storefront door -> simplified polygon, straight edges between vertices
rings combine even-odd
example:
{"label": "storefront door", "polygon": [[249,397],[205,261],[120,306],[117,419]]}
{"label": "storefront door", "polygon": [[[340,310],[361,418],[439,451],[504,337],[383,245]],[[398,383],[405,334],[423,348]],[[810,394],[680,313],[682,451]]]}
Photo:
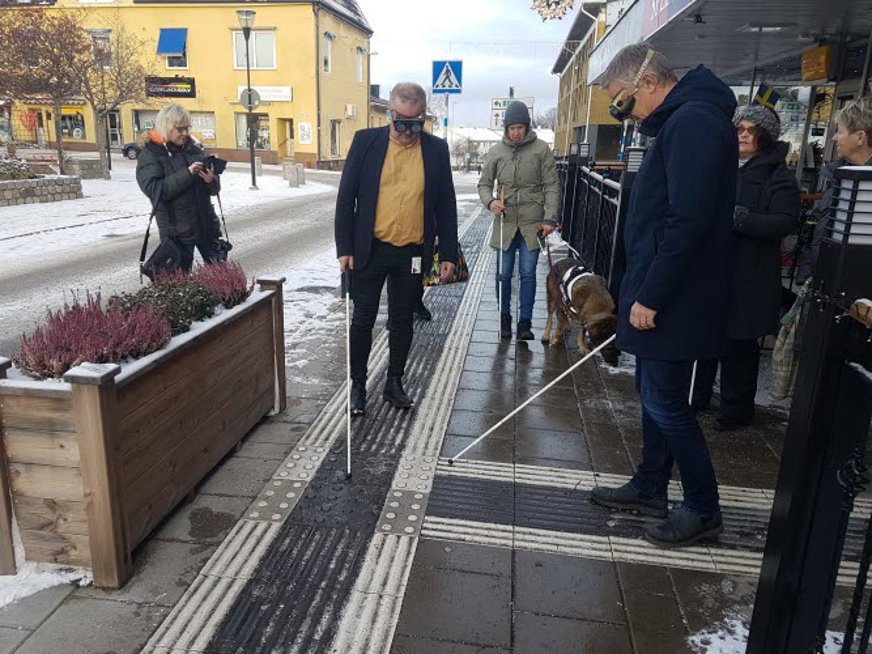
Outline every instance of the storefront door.
{"label": "storefront door", "polygon": [[109,137],[109,141],[110,147],[119,148],[123,146],[123,136],[120,112],[116,111],[112,111],[107,114]]}

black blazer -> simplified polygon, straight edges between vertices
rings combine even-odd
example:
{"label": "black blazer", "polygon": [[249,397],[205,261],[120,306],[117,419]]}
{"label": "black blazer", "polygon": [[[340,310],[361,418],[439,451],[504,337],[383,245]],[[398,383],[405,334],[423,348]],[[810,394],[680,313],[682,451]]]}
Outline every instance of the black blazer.
{"label": "black blazer", "polygon": [[[345,162],[338,192],[335,215],[335,236],[337,256],[354,255],[356,270],[366,268],[371,250],[381,173],[387,152],[390,126],[360,130],[356,132]],[[425,249],[430,253],[437,235],[439,240],[440,259],[457,263],[457,209],[447,142],[422,132],[420,136],[425,177],[424,215]]]}

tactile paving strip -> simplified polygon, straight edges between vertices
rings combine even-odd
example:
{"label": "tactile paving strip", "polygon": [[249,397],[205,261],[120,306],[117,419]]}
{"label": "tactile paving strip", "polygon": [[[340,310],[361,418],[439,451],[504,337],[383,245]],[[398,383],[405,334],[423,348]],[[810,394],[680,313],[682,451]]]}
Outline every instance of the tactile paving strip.
{"label": "tactile paving strip", "polygon": [[394,489],[389,492],[385,505],[378,522],[378,530],[382,533],[397,534],[407,536],[415,536],[419,535],[424,516],[425,508],[427,504],[427,495],[422,492],[406,492]]}
{"label": "tactile paving strip", "polygon": [[438,458],[434,456],[422,456],[404,455],[401,459],[393,484],[394,488],[402,490],[412,490],[426,493],[431,490],[435,474]]}

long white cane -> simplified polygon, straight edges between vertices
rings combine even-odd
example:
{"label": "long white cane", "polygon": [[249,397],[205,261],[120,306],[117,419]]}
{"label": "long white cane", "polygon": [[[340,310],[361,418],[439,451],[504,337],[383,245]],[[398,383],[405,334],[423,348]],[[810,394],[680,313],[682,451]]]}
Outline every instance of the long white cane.
{"label": "long white cane", "polygon": [[350,354],[350,327],[351,323],[350,302],[351,271],[347,270],[343,272],[342,283],[345,297],[346,333],[346,411],[347,433],[347,453],[346,478],[351,478],[352,474],[351,461],[351,426],[352,422],[351,411],[351,387]]}
{"label": "long white cane", "polygon": [[692,405],[693,401],[693,397],[694,389],[697,373],[698,364],[698,360],[695,360],[693,365],[691,382],[688,400],[688,404]]}
{"label": "long white cane", "polygon": [[[498,251],[497,261],[498,271],[497,277],[498,293],[498,313],[499,317],[498,324],[498,343],[502,337],[502,331],[501,327],[502,321],[503,274],[502,276],[503,264],[503,258],[504,254],[503,250],[504,220],[505,213],[504,208],[500,213],[500,227]],[[505,189],[501,185],[500,192],[500,201],[503,205],[505,197]]]}

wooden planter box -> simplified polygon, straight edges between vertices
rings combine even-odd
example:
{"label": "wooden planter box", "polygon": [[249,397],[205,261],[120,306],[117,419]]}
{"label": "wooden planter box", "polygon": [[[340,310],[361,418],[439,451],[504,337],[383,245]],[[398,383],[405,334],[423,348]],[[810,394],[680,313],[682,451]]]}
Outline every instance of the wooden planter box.
{"label": "wooden planter box", "polygon": [[92,568],[96,587],[120,588],[132,574],[131,551],[181,502],[263,416],[285,409],[285,385],[282,279],[258,279],[259,287],[245,303],[221,314],[201,329],[174,338],[167,347],[127,366],[85,364],[69,371],[62,382],[5,380],[10,361],[0,359],[0,457],[0,561],[0,574],[16,573],[10,523],[14,511],[27,560]]}

